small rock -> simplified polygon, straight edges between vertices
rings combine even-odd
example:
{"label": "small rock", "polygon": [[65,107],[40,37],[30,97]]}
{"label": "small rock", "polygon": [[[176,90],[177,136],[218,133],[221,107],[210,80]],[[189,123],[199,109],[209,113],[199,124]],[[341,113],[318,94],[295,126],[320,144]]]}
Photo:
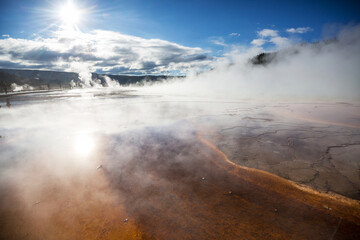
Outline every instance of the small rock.
{"label": "small rock", "polygon": [[278,208],[277,210],[275,207],[274,212],[278,212]]}
{"label": "small rock", "polygon": [[232,191],[229,191],[228,194],[231,195],[232,195]]}
{"label": "small rock", "polygon": [[101,163],[96,169],[98,169],[102,168],[102,167]]}
{"label": "small rock", "polygon": [[127,223],[128,221],[127,217],[126,219],[123,220],[124,223]]}
{"label": "small rock", "polygon": [[202,177],[202,180],[205,180],[205,177]]}

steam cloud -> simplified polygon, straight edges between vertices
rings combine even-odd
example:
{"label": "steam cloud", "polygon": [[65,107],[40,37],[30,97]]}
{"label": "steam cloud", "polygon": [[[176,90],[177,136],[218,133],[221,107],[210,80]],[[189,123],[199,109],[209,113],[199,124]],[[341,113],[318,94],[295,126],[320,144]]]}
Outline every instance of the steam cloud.
{"label": "steam cloud", "polygon": [[[149,87],[146,91],[153,92],[189,96],[194,96],[262,100],[266,99],[289,100],[337,100],[360,101],[360,69],[358,65],[360,61],[360,25],[343,29],[335,40],[322,42],[314,44],[297,45],[279,50],[273,60],[265,66],[253,66],[249,60],[265,50],[257,46],[247,49],[235,48],[226,56],[218,61],[211,71],[181,79],[168,83],[164,83]],[[272,37],[276,32],[268,30],[260,34]]]}
{"label": "steam cloud", "polygon": [[[78,74],[78,78],[80,81],[79,85],[83,88],[88,88],[93,87],[97,88],[102,87],[109,87],[113,88],[116,87],[120,87],[120,84],[116,81],[105,75],[104,78],[105,82],[103,85],[100,79],[94,79],[92,78],[91,67],[86,63],[75,61],[70,64],[71,66],[72,71],[77,72]],[[72,80],[70,83],[70,87],[73,88],[76,86],[76,82]]]}

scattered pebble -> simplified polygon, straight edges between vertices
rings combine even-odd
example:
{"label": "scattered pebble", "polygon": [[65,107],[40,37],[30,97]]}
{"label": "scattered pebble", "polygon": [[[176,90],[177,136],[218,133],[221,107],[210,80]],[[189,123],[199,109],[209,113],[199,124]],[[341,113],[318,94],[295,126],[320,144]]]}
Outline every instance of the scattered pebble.
{"label": "scattered pebble", "polygon": [[205,180],[205,177],[202,177],[202,180]]}
{"label": "scattered pebble", "polygon": [[98,169],[102,168],[102,167],[101,163],[96,169]]}
{"label": "scattered pebble", "polygon": [[127,217],[125,220],[122,221],[125,223],[129,222],[128,221]]}
{"label": "scattered pebble", "polygon": [[228,194],[231,195],[232,195],[232,191],[229,191]]}
{"label": "scattered pebble", "polygon": [[278,212],[278,208],[277,210],[275,207],[274,212]]}

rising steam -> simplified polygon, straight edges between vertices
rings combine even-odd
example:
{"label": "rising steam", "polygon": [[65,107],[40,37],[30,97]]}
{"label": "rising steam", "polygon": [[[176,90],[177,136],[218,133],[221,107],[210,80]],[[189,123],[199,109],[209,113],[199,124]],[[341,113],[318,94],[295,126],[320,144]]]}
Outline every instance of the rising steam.
{"label": "rising steam", "polygon": [[104,78],[104,82],[103,82],[99,79],[93,77],[91,72],[91,68],[88,64],[75,61],[70,64],[71,66],[71,70],[77,72],[78,74],[78,78],[79,82],[77,83],[73,79],[70,83],[70,87],[73,88],[77,86],[81,87],[82,88],[93,88],[108,87],[112,88],[116,87],[120,87],[120,84],[116,81],[105,75],[103,78]]}
{"label": "rising steam", "polygon": [[291,47],[277,51],[275,59],[266,65],[252,65],[250,59],[265,50],[256,46],[248,49],[237,47],[216,63],[211,71],[170,82],[149,87],[146,91],[168,94],[222,98],[251,99],[256,100],[267,99],[290,100],[337,100],[360,101],[360,69],[358,65],[360,61],[360,25],[342,30],[336,39],[319,43],[295,45]]}

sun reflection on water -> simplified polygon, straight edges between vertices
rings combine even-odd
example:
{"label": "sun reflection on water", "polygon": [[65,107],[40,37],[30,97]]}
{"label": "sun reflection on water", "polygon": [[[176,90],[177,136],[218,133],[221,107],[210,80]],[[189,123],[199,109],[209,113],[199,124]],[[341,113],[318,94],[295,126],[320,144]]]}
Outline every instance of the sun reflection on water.
{"label": "sun reflection on water", "polygon": [[94,151],[95,147],[95,141],[92,135],[90,134],[86,134],[82,133],[75,136],[74,149],[75,152],[77,156],[85,158],[85,157],[89,157]]}

